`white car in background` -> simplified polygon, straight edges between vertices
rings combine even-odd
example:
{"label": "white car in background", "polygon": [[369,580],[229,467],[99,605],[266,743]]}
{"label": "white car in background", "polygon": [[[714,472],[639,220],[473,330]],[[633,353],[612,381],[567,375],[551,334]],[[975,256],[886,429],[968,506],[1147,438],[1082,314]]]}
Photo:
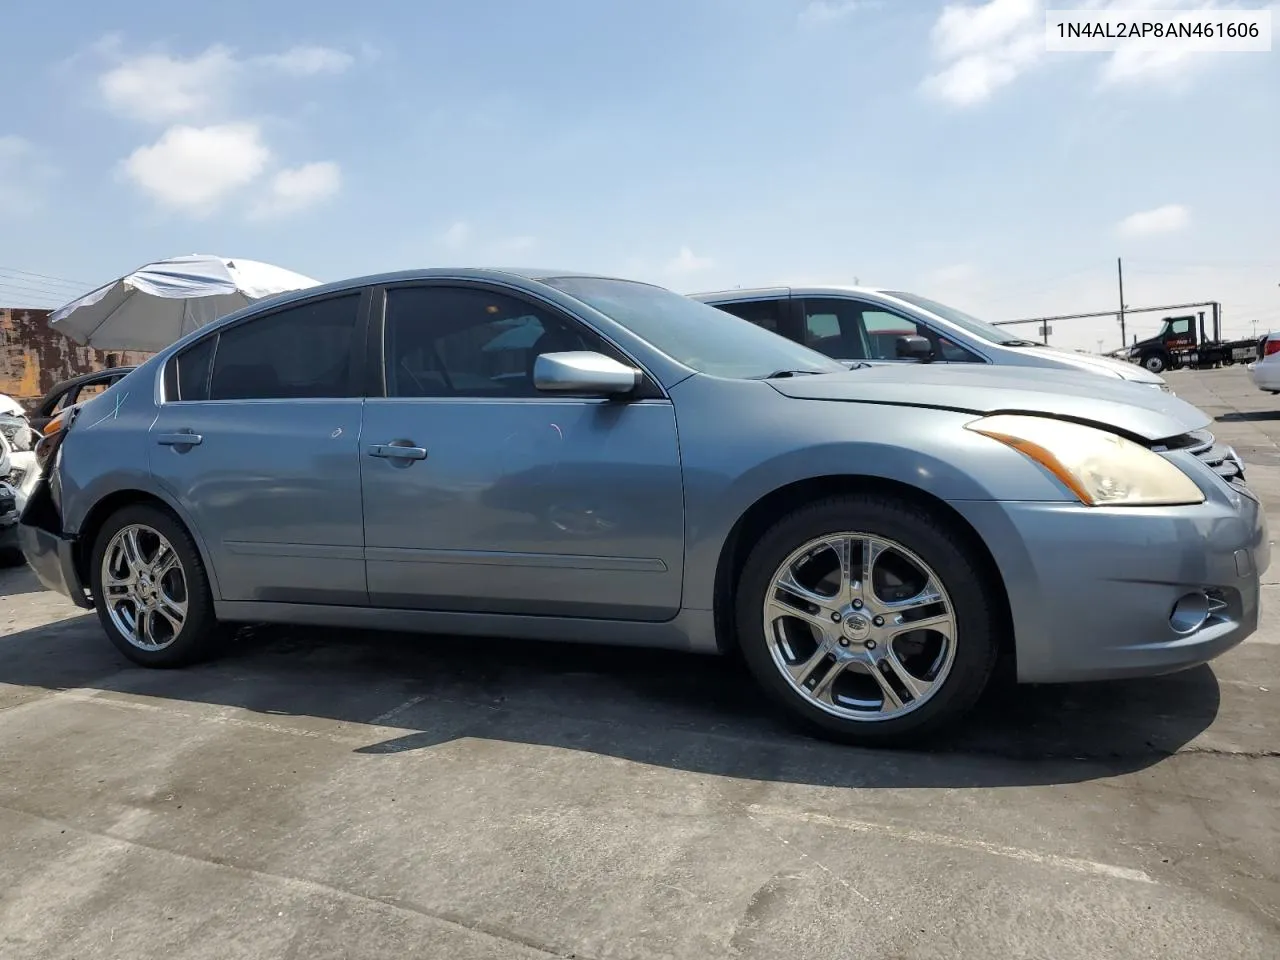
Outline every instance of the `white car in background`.
{"label": "white car in background", "polygon": [[27,496],[38,477],[34,449],[38,436],[28,420],[28,416],[22,405],[8,395],[0,394],[0,438],[4,441],[8,454],[7,462],[0,472],[0,482],[7,482],[17,494],[17,507],[20,512]]}
{"label": "white car in background", "polygon": [[835,359],[876,365],[902,362],[967,363],[1082,371],[1171,392],[1163,378],[1139,365],[1116,359],[1065,350],[1013,336],[1009,331],[928,298],[908,292],[849,286],[785,286],[747,290],[737,289],[689,295],[693,298],[745,319]]}
{"label": "white car in background", "polygon": [[0,433],[0,566],[12,566],[21,562],[22,556],[18,541],[18,521],[21,513],[16,490],[5,480],[11,468],[11,455],[10,446],[3,433]]}
{"label": "white car in background", "polygon": [[1255,385],[1261,390],[1275,394],[1280,393],[1280,334],[1268,332],[1259,343],[1258,360],[1248,366],[1249,373]]}

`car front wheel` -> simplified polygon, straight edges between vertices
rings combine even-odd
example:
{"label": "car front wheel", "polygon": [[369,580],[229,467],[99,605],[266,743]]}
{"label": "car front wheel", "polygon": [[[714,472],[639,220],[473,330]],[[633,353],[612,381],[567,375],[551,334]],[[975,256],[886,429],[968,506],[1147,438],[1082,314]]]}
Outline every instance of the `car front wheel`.
{"label": "car front wheel", "polygon": [[974,705],[991,677],[998,648],[997,592],[970,544],[954,532],[949,520],[896,497],[860,495],[828,499],[801,508],[782,518],[761,537],[749,556],[739,582],[736,610],[740,647],[755,678],[777,703],[816,732],[843,741],[862,744],[899,744],[926,736],[954,723]]}
{"label": "car front wheel", "polygon": [[99,619],[113,644],[130,660],[147,667],[174,667],[194,662],[209,653],[219,632],[207,576],[193,540],[181,523],[170,512],[147,503],[124,507],[109,518],[96,537],[91,564],[91,584]]}

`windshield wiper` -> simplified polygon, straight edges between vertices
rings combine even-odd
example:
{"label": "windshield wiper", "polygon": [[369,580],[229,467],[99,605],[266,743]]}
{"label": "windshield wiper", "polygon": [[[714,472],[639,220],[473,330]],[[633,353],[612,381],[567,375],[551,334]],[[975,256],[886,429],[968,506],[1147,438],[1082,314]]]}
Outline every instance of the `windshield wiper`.
{"label": "windshield wiper", "polygon": [[758,378],[764,380],[786,378],[805,375],[816,375],[822,373],[823,371],[808,369],[780,369],[766,376]]}
{"label": "windshield wiper", "polygon": [[999,341],[998,345],[1004,346],[1015,347],[1041,346],[1040,343],[1023,339],[1006,340]]}

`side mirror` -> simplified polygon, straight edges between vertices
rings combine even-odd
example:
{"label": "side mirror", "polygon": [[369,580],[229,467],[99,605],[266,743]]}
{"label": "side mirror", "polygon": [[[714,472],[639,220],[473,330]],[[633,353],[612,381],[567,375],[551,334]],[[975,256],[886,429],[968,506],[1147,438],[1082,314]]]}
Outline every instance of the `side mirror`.
{"label": "side mirror", "polygon": [[896,355],[898,359],[913,360],[920,362],[930,362],[933,357],[933,348],[928,339],[917,335],[907,335],[896,338]]}
{"label": "side mirror", "polygon": [[590,350],[541,354],[535,361],[533,375],[535,389],[546,392],[604,395],[621,395],[633,392],[642,380],[642,371]]}

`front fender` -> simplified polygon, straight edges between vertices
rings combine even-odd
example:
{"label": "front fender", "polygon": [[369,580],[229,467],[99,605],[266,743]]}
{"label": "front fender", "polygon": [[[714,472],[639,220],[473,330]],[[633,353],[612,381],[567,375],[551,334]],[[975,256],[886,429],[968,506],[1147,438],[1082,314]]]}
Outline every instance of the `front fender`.
{"label": "front fender", "polygon": [[905,484],[944,501],[1071,501],[1075,498],[1045,470],[1006,445],[963,428],[980,415],[953,411],[874,404],[803,400],[783,397],[763,384],[744,381],[741,389],[726,389],[724,380],[699,391],[696,377],[673,391],[679,428],[686,501],[685,607],[713,609],[716,571],[725,542],[740,518],[755,504],[773,492],[797,482],[828,477],[865,477]]}

